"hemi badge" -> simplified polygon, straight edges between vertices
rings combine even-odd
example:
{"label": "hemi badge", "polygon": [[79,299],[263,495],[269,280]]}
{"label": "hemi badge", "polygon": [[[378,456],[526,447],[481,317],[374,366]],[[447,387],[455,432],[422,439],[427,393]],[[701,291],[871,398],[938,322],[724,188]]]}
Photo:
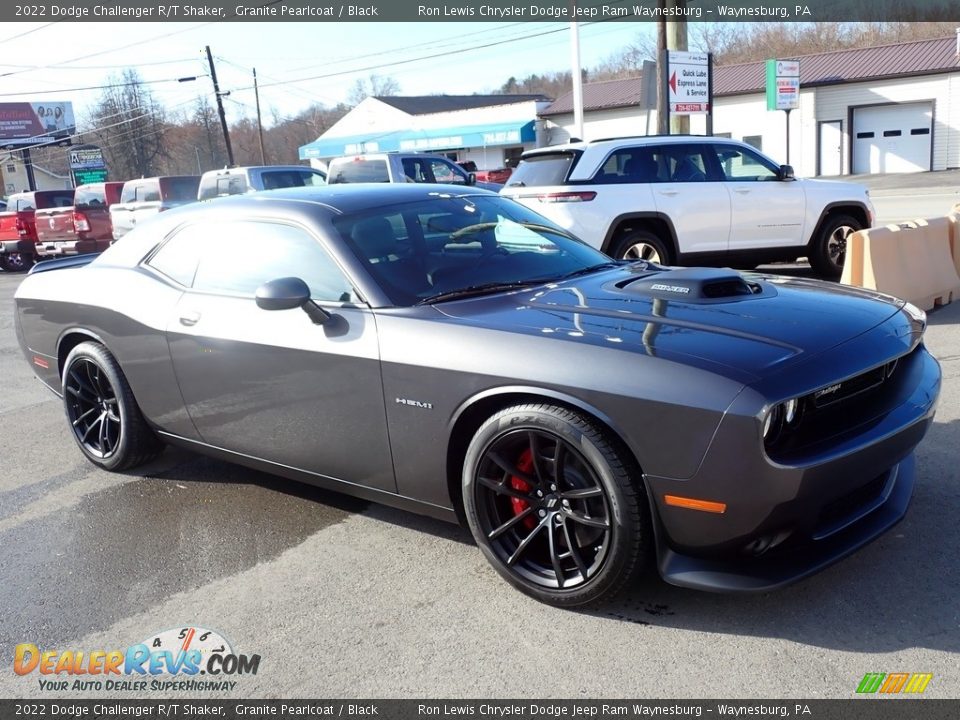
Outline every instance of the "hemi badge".
{"label": "hemi badge", "polygon": [[49,364],[47,360],[41,357],[35,355],[33,358],[33,362],[35,365],[44,369],[49,369]]}

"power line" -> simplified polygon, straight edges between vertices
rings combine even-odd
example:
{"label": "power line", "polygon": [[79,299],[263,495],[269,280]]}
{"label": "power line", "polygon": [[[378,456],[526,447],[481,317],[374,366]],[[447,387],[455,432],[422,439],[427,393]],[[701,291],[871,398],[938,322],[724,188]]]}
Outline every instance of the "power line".
{"label": "power line", "polygon": [[2,43],[21,38],[21,37],[40,31],[53,25],[57,24],[57,20],[53,22],[50,22],[29,30],[15,34],[4,39],[0,40],[0,43]]}
{"label": "power line", "polygon": [[[148,81],[144,80],[119,83],[114,83],[103,85],[51,90],[31,91],[29,95],[52,94],[104,89],[177,82],[178,83],[186,82],[187,78],[173,78],[169,79],[156,80]],[[0,97],[5,97],[18,96],[26,94],[22,92],[15,93],[0,93]],[[203,77],[207,77],[206,73],[201,75],[190,76],[190,81]]]}

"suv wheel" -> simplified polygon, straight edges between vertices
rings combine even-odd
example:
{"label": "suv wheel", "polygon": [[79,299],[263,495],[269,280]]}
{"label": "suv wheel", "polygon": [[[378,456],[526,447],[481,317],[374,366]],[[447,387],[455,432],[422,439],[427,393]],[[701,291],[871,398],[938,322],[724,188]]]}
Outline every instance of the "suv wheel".
{"label": "suv wheel", "polygon": [[862,228],[861,223],[851,216],[845,215],[837,215],[827,219],[814,241],[809,258],[810,264],[817,273],[828,278],[839,278],[842,274],[846,250],[846,244],[849,236]]}
{"label": "suv wheel", "polygon": [[641,230],[632,233],[619,240],[613,247],[613,255],[616,259],[637,260],[642,260],[669,265],[672,261],[672,256],[669,248],[665,242],[656,235],[648,231]]}

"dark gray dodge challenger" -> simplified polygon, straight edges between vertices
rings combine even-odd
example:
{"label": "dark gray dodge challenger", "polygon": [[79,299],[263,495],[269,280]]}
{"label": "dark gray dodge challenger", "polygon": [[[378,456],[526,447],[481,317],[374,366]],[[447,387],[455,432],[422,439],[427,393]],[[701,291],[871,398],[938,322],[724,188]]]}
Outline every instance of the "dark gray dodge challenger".
{"label": "dark gray dodge challenger", "polygon": [[480,549],[506,581],[539,600],[568,608],[607,597],[631,581],[650,560],[668,583],[715,591],[766,591],[814,573],[878,537],[905,516],[915,480],[913,451],[931,424],[940,387],[940,368],[922,344],[925,314],[898,299],[833,284],[717,269],[669,269],[646,262],[616,263],[522,206],[484,191],[425,185],[347,186],[284,190],[203,203],[161,214],[94,259],[72,258],[38,265],[16,293],[18,339],[35,372],[63,401],[70,429],[85,457],[106,470],[127,470],[151,459],[168,443],[360,497],[469,525]]}

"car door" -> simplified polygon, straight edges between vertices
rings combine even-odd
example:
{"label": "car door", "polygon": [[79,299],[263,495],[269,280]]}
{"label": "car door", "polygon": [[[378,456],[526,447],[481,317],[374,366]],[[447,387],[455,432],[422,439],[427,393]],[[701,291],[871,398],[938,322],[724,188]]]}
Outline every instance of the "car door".
{"label": "car door", "polygon": [[[174,277],[187,288],[167,327],[170,352],[185,405],[201,437],[208,444],[335,479],[394,492],[395,482],[387,436],[375,320],[370,310],[358,303],[351,284],[315,237],[304,227],[271,220],[239,220],[226,222],[201,221],[183,228],[149,262],[161,272]],[[312,298],[332,315],[327,324],[315,325],[302,309],[267,311],[258,307],[254,297],[257,287],[267,281],[290,276],[300,277],[310,286]],[[193,261],[180,250],[202,246]]]}
{"label": "car door", "polygon": [[779,179],[779,167],[772,161],[749,147],[732,143],[719,143],[713,146],[718,164],[730,197],[731,215],[730,251],[734,252],[769,247],[802,245],[804,240],[805,194],[802,183]]}
{"label": "car door", "polygon": [[697,253],[712,254],[726,252],[730,235],[731,210],[729,194],[710,162],[706,146],[700,143],[680,142],[650,147],[649,151],[656,167],[652,188],[654,202],[659,213],[672,222],[677,238],[679,252],[683,254]]}

